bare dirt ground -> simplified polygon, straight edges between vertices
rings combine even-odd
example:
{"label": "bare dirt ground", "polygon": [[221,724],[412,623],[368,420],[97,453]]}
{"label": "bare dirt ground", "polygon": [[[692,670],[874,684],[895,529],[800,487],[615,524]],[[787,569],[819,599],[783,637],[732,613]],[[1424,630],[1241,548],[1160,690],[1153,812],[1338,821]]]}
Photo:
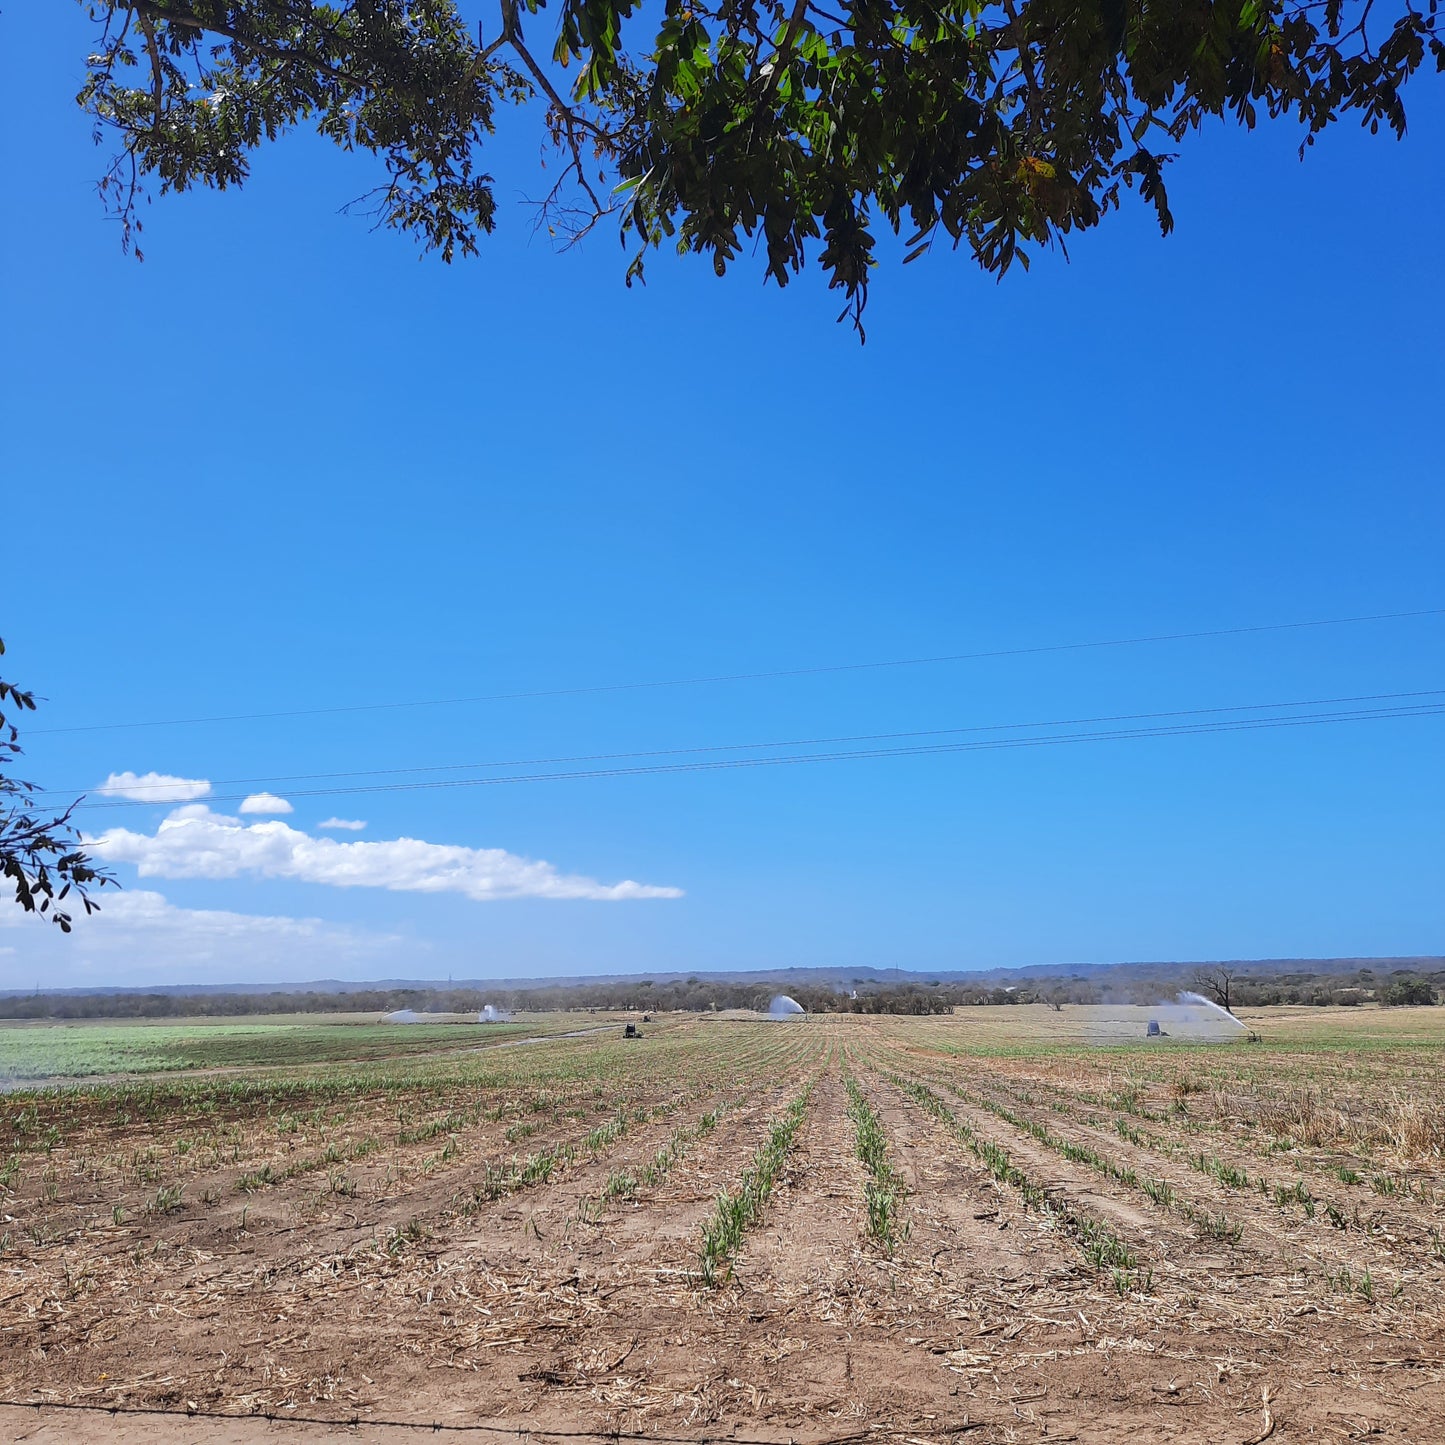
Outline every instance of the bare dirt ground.
{"label": "bare dirt ground", "polygon": [[[1054,1032],[1082,1022],[1018,1007],[914,1021],[842,1017],[782,1023],[665,1019],[634,1045],[611,1035],[558,1039],[525,1050],[239,1079],[157,1080],[6,1098],[0,1128],[0,1438],[41,1442],[409,1440],[424,1432],[735,1441],[1162,1441],[1445,1440],[1445,1081],[1440,1017],[1390,1028],[1316,1014],[1255,1045],[1103,1049]],[[790,1103],[807,1099],[772,1183],[712,1288],[703,1283],[701,1243],[724,1194],[744,1187]],[[891,1249],[870,1228],[870,1175],[849,1080],[886,1140],[886,1165],[899,1180]]]}

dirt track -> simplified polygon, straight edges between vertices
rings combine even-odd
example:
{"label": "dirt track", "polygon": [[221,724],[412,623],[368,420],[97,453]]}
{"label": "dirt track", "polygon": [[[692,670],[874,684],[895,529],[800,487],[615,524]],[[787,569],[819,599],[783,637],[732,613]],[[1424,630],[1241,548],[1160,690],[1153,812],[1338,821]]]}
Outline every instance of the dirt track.
{"label": "dirt track", "polygon": [[[285,1101],[234,1100],[197,1123],[190,1102],[118,1124],[115,1105],[71,1097],[48,1153],[26,1152],[6,1207],[10,1245],[0,1259],[0,1394],[53,1408],[0,1407],[3,1438],[132,1442],[415,1438],[417,1431],[378,1421],[516,1430],[771,1440],[1166,1441],[1445,1440],[1444,1262],[1426,1247],[1441,1223],[1431,1161],[1411,1160],[1415,1191],[1332,1225],[1323,1206],[1352,1192],[1326,1172],[1339,1148],[1263,1158],[1214,1122],[1166,1108],[1163,1083],[1124,1124],[1142,1143],[1108,1131],[1116,1115],[1048,1066],[948,1058],[908,1025],[851,1020],[775,1026],[669,1025],[626,1056],[614,1041],[578,1039],[512,1052],[516,1077],[462,1081],[399,1106],[397,1089],[355,1090],[308,1115]],[[733,1186],[784,1105],[811,1079],[809,1104],[776,1188],[720,1288],[700,1287],[697,1244],[718,1192]],[[905,1235],[890,1258],[869,1238],[844,1077],[854,1075],[885,1128],[891,1160],[906,1184]],[[1096,1221],[1138,1260],[1133,1273],[1093,1268],[1079,1242]],[[1205,1149],[1266,1182],[1230,1188],[1187,1162]],[[990,1145],[1047,1193],[1042,1207],[984,1162]],[[609,1180],[634,1179],[675,1139],[672,1163],[651,1183],[608,1196]],[[1123,1179],[1044,1143],[1027,1125],[1106,1157]],[[1267,1192],[1297,1177],[1312,1181],[1312,1214]],[[521,1182],[520,1162],[559,1151],[550,1173]],[[160,1409],[171,1415],[76,1413],[53,1406]],[[926,1085],[954,1123],[923,1107],[906,1084]],[[154,1206],[170,1180],[184,1183],[183,1202],[168,1211]],[[1238,1238],[1213,1236],[1198,1220],[1226,1217]],[[1143,1192],[1139,1177],[1169,1185],[1167,1207]],[[176,1154],[178,1134],[205,1141]]]}

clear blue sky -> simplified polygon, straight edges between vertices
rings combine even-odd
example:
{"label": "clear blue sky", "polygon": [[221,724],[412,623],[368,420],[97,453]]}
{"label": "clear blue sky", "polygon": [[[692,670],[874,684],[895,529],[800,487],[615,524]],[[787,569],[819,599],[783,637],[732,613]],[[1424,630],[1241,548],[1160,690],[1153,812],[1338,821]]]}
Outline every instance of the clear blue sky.
{"label": "clear blue sky", "polygon": [[[90,36],[79,6],[9,7],[0,19],[0,139],[9,205],[0,245],[4,292],[1,628],[7,674],[47,696],[35,729],[570,687],[996,649],[1445,606],[1440,405],[1445,307],[1438,282],[1445,86],[1418,80],[1406,144],[1340,128],[1300,164],[1294,128],[1204,133],[1171,171],[1178,233],[1163,241],[1140,206],[998,285],[948,251],[878,274],[861,348],[819,282],[767,288],[747,262],[719,282],[706,264],[654,256],[645,290],[623,288],[624,255],[609,232],[562,257],[532,235],[520,198],[539,191],[535,130],[515,116],[494,154],[503,224],[477,259],[448,268],[337,210],[368,183],[369,166],[300,136],[262,154],[245,192],[160,199],[146,211],[145,264],[125,259],[92,191],[103,158],[73,102]],[[84,813],[87,830],[124,829],[111,851],[126,892],[66,941],[0,914],[0,984],[525,974],[835,964],[944,968],[1140,959],[1425,953],[1445,949],[1442,717],[1066,746],[479,788],[292,798],[290,815],[238,814],[231,779],[957,727],[1445,688],[1445,617],[755,682],[245,722],[28,735],[29,773],[57,788],[152,772],[214,784],[185,820],[160,805]]]}

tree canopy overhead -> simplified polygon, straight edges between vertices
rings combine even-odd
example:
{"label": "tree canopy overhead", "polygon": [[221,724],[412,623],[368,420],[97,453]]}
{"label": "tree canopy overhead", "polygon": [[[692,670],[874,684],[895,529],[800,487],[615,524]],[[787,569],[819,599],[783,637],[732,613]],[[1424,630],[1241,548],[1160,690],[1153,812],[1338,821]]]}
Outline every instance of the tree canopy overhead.
{"label": "tree canopy overhead", "polygon": [[880,227],[904,235],[914,257],[940,238],[967,249],[986,270],[1001,274],[1035,248],[1097,224],[1133,189],[1171,230],[1164,167],[1190,132],[1215,116],[1252,128],[1261,117],[1294,117],[1307,144],[1331,123],[1353,115],[1372,130],[1406,131],[1402,88],[1419,67],[1445,69],[1436,0],[772,0],[507,0],[487,16],[438,0],[84,0],[100,31],[79,101],[118,145],[101,189],[134,241],[138,188],[151,176],[162,191],[241,185],[256,148],[305,123],[346,149],[374,152],[383,168],[368,207],[381,223],[410,232],[446,260],[473,252],[497,219],[485,147],[503,109],[539,99],[564,166],[541,207],[555,234],[577,236],[613,212],[635,244],[629,281],[652,245],[707,254],[720,274],[756,236],[767,274],[780,283],[816,263],[860,317]]}

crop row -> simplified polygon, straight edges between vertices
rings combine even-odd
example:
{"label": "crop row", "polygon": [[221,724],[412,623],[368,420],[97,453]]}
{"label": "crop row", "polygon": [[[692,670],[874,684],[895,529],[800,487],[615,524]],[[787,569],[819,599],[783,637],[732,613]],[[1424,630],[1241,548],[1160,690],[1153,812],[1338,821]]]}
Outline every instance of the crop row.
{"label": "crop row", "polygon": [[635,1169],[611,1171],[603,1188],[592,1202],[583,1206],[583,1216],[598,1219],[609,1202],[615,1199],[635,1199],[640,1190],[656,1186],[689,1151],[693,1145],[711,1133],[731,1106],[723,1102],[702,1115],[696,1123],[679,1126],[651,1160]]}
{"label": "crop row", "polygon": [[[1247,1170],[1202,1149],[1141,1129],[1122,1113],[1114,1118],[1114,1133],[1140,1150],[1171,1156],[1230,1191],[1254,1190],[1283,1212],[1299,1207],[1307,1220],[1315,1219],[1318,1206],[1334,1229],[1374,1232],[1361,1217],[1358,1205],[1350,1209],[1313,1192],[1301,1176],[1287,1184],[1272,1182],[1261,1173],[1252,1178]],[[1079,1157],[1094,1156],[1087,1160],[1127,1184],[1137,1182],[1126,1177],[1134,1172],[1099,1160],[1098,1151],[1085,1146],[1068,1145]],[[1069,1103],[1056,1099],[1048,1105],[1053,1111],[1075,1118],[1086,1127],[1105,1128],[1102,1122],[1079,1112]],[[1012,1114],[984,1097],[978,1102],[1036,1134],[1045,1127],[1012,1118]],[[1361,1184],[1361,1175],[1346,1166],[1336,1166],[1334,1172],[1343,1184]],[[1140,1180],[1138,1184],[1158,1202],[1167,1203],[1154,1192],[1160,1181]],[[1375,1179],[1377,1193],[1394,1193],[1389,1175]],[[1159,1122],[1162,1117],[1136,1106],[1132,1116]],[[1206,1231],[1224,1238],[1214,1226],[1214,1217],[1204,1215]],[[995,1086],[1027,1098],[1024,1092],[996,1082]]]}
{"label": "crop row", "polygon": [[1238,1244],[1242,1236],[1242,1226],[1224,1213],[1213,1213],[1178,1195],[1165,1179],[1140,1174],[1131,1166],[1121,1164],[1092,1146],[1065,1139],[1040,1122],[1022,1117],[979,1091],[965,1092],[950,1081],[948,1088],[984,1108],[1005,1122],[1019,1129],[1071,1162],[1083,1164],[1124,1187],[1142,1193],[1157,1206],[1176,1213],[1209,1237],[1230,1244]]}
{"label": "crop row", "polygon": [[[104,1089],[31,1097],[0,1112],[0,1139],[8,1134],[13,1152],[0,1156],[0,1188],[14,1195],[25,1173],[25,1155],[34,1152],[46,1160],[46,1196],[52,1199],[66,1172],[107,1188],[106,1175],[119,1170],[122,1190],[132,1168],[136,1186],[160,1186],[168,1173],[190,1174],[234,1165],[247,1175],[269,1167],[275,1175],[326,1166],[355,1145],[333,1135],[354,1114],[360,1137],[382,1137],[378,1112],[395,1106],[399,1125],[395,1142],[404,1147],[443,1134],[452,1135],[546,1099],[552,1113],[590,1088],[600,1101],[648,1089],[660,1073],[718,1087],[736,1077],[775,1076],[802,1055],[804,1039],[776,1029],[719,1035],[685,1049],[664,1038],[649,1041],[645,1049],[619,1048],[619,1041],[567,1040],[568,1050],[588,1055],[586,1070],[555,1044],[510,1051],[506,1069],[496,1067],[496,1050],[484,1070],[458,1058],[443,1091],[408,1072],[407,1088],[327,1097],[281,1088],[258,1093],[255,1079],[238,1089],[223,1080],[209,1080],[204,1087],[129,1083],[121,1102]],[[260,1133],[273,1120],[276,1134],[315,1143],[318,1157],[313,1166],[277,1161]],[[523,1118],[513,1125],[509,1142],[517,1142],[537,1129]],[[436,1117],[417,1119],[418,1107],[434,1101],[445,1105]],[[116,1137],[132,1146],[119,1158],[108,1151]]]}
{"label": "crop row", "polygon": [[[1168,1105],[1151,1108],[1144,1079],[1132,1075],[1104,1090],[1066,1089],[1046,1080],[1042,1086],[1073,1100],[1129,1114],[1192,1133],[1229,1131],[1235,1144],[1262,1158],[1345,1145],[1366,1162],[1382,1147],[1415,1161],[1438,1159],[1445,1150],[1445,1102],[1432,1101],[1430,1084],[1438,1091],[1438,1075],[1422,1080],[1418,1093],[1401,1087],[1399,1076],[1369,1094],[1360,1094],[1354,1073],[1346,1073],[1337,1092],[1327,1093],[1319,1076],[1311,1074],[1309,1083],[1292,1084],[1275,1081],[1250,1088],[1251,1079],[1234,1068],[1219,1081],[1178,1069],[1167,1080]],[[1364,1172],[1381,1181],[1385,1193],[1415,1193],[1428,1202],[1432,1192],[1428,1180],[1393,1175],[1368,1163]],[[1204,1112],[1194,1112],[1200,1099],[1209,1106]]]}
{"label": "crop row", "polygon": [[921,1082],[890,1074],[890,1078],[973,1154],[995,1179],[1018,1192],[1026,1208],[1035,1208],[1057,1220],[1075,1240],[1087,1262],[1096,1270],[1111,1269],[1115,1287],[1121,1295],[1132,1289],[1147,1292],[1152,1283],[1152,1271],[1142,1268],[1130,1246],[1101,1221],[1074,1208],[1065,1201],[1028,1177],[1012,1160],[1005,1148],[978,1135],[967,1121],[957,1118],[940,1096]]}
{"label": "crop row", "polygon": [[506,1163],[485,1163],[482,1181],[473,1186],[472,1199],[462,1212],[472,1215],[484,1204],[549,1180],[583,1155],[596,1157],[625,1135],[635,1125],[664,1117],[678,1108],[682,1100],[674,1099],[649,1109],[620,1110],[612,1119],[588,1132],[578,1143],[563,1142]]}
{"label": "crop row", "polygon": [[745,1232],[758,1221],[792,1145],[805,1113],[812,1088],[810,1083],[772,1123],[767,1137],[758,1147],[749,1166],[745,1168],[736,1189],[723,1191],[718,1197],[712,1213],[703,1226],[700,1256],[701,1284],[714,1287],[731,1277],[734,1258]]}
{"label": "crop row", "polygon": [[856,1152],[868,1173],[864,1186],[867,1232],[886,1254],[891,1254],[897,1242],[907,1234],[906,1224],[899,1228],[898,1210],[906,1194],[905,1184],[887,1158],[887,1142],[880,1120],[854,1078],[850,1074],[845,1080],[849,1103],[849,1114],[855,1126]]}

